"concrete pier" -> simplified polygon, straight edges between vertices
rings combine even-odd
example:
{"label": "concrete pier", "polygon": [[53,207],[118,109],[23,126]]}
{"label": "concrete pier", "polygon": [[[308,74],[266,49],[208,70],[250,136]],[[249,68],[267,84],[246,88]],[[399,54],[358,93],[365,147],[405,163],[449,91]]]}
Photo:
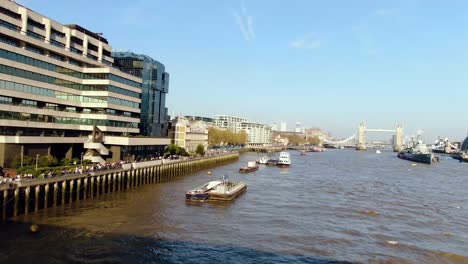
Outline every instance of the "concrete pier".
{"label": "concrete pier", "polygon": [[[159,161],[155,161],[136,163],[135,168],[127,169],[119,169],[95,172],[84,174],[75,174],[52,178],[28,180],[19,182],[9,185],[0,185],[0,194],[2,209],[2,219],[6,220],[11,217],[15,217],[21,214],[30,214],[39,210],[53,206],[69,204],[80,199],[97,198],[101,195],[122,191],[126,191],[143,185],[163,183],[194,172],[236,161],[239,157],[239,153],[232,153],[224,155],[194,159],[167,161],[163,164]],[[50,198],[49,194],[51,190],[53,193]]]}

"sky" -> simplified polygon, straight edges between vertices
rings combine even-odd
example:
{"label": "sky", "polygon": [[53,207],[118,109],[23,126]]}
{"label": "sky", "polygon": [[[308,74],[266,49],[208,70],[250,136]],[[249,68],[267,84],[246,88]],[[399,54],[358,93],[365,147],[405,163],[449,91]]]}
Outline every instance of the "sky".
{"label": "sky", "polygon": [[[407,136],[422,130],[426,139],[432,140],[440,136],[461,141],[468,132],[468,1],[397,0],[393,1],[361,0],[352,1],[276,0],[214,0],[186,1],[138,0],[131,1],[97,0],[16,0],[20,4],[64,24],[78,24],[94,32],[102,32],[114,50],[146,54],[163,63],[170,74],[170,84],[167,104],[170,113],[213,117],[216,113],[240,116],[255,122],[269,124],[287,122],[289,129],[299,122],[306,127],[319,127],[337,137],[346,137],[355,133],[360,122],[364,121],[369,128],[394,129],[399,122],[403,125]],[[383,140],[391,135],[378,135]]]}

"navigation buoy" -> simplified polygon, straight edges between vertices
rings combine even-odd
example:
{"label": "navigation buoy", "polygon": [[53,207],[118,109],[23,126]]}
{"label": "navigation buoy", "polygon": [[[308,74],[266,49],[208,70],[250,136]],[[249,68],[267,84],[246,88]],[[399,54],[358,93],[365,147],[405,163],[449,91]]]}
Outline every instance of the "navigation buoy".
{"label": "navigation buoy", "polygon": [[29,229],[31,233],[35,233],[39,232],[39,226],[36,224],[31,224]]}
{"label": "navigation buoy", "polygon": [[212,174],[211,171],[208,171],[207,174],[210,175]]}

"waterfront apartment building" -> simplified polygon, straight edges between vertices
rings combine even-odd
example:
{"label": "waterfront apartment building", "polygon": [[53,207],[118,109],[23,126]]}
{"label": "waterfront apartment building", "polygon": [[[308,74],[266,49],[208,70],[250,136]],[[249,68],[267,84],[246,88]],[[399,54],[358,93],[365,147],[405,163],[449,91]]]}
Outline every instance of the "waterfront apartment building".
{"label": "waterfront apartment building", "polygon": [[250,122],[243,122],[242,125],[242,130],[246,132],[248,136],[247,145],[250,146],[261,146],[268,145],[272,143],[272,130],[270,126],[263,124],[256,123]]}
{"label": "waterfront apartment building", "polygon": [[175,118],[171,121],[172,125],[169,133],[172,143],[176,144],[181,147],[185,148],[189,152],[194,152],[199,144],[200,145],[204,146],[205,150],[208,148],[208,126],[206,122],[201,120],[195,120],[180,116]]}
{"label": "waterfront apartment building", "polygon": [[242,130],[242,123],[244,122],[248,122],[248,120],[244,118],[232,116],[224,115],[216,115],[215,118],[215,126],[222,129],[226,129],[232,132],[237,133],[241,132]]}
{"label": "waterfront apartment building", "polygon": [[169,83],[169,74],[165,70],[165,66],[161,63],[148,56],[144,55],[135,54],[131,52],[112,52],[112,56],[114,59],[114,65],[123,71],[142,78],[141,108],[140,133],[146,136],[168,136],[168,111],[166,107],[166,94],[168,93]]}
{"label": "waterfront apartment building", "polygon": [[247,145],[250,146],[259,146],[268,145],[272,143],[272,138],[271,127],[267,125],[251,122],[244,118],[232,116],[222,115],[217,115],[214,120],[216,126],[222,129],[226,129],[233,132],[238,133],[242,131],[246,132],[248,136]]}
{"label": "waterfront apartment building", "polygon": [[[78,25],[64,25],[50,19],[12,1],[0,1],[0,166],[7,166],[16,155],[52,155],[57,157],[78,158],[90,149],[105,154],[108,161],[126,158],[134,158],[161,150],[169,143],[168,139],[152,138],[154,139],[132,138],[127,136],[139,134],[140,110],[142,87],[142,79],[112,67],[114,60],[111,55],[111,47],[101,33],[94,33]],[[102,144],[91,144],[88,137],[96,125],[105,135]]]}

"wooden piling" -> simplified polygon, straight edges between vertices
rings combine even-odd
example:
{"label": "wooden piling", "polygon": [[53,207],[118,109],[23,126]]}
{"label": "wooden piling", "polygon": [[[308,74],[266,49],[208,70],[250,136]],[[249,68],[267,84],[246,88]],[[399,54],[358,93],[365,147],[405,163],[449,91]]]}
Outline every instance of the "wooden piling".
{"label": "wooden piling", "polygon": [[34,211],[37,212],[39,211],[39,207],[40,195],[40,185],[37,185],[35,188],[35,204]]}
{"label": "wooden piling", "polygon": [[84,183],[83,198],[84,200],[87,199],[88,191],[88,177],[84,178]]}
{"label": "wooden piling", "polygon": [[66,194],[66,181],[65,179],[62,183],[62,194],[61,201],[61,205],[64,205],[65,204]]}
{"label": "wooden piling", "polygon": [[73,192],[74,184],[74,180],[70,180],[69,184],[70,188],[69,193],[69,204],[71,205],[73,201]]}
{"label": "wooden piling", "polygon": [[97,176],[96,179],[96,197],[99,197],[100,187],[100,176]]}
{"label": "wooden piling", "polygon": [[96,179],[96,177],[94,176],[90,178],[90,198],[93,198],[94,196],[94,183]]}
{"label": "wooden piling", "polygon": [[25,215],[28,215],[29,214],[30,198],[30,187],[28,186],[25,190]]}
{"label": "wooden piling", "polygon": [[3,207],[2,218],[4,220],[6,220],[7,216],[7,212],[8,198],[8,191],[6,188],[3,192],[3,205],[2,209]]}
{"label": "wooden piling", "polygon": [[19,207],[18,209],[19,199],[19,189],[17,186],[14,191],[14,217],[18,216],[18,211]]}
{"label": "wooden piling", "polygon": [[76,201],[78,201],[82,198],[80,196],[81,190],[81,184],[82,178],[78,178],[77,181],[77,188]]}
{"label": "wooden piling", "polygon": [[53,202],[53,207],[56,207],[57,205],[57,196],[58,188],[58,184],[56,181],[54,184]]}
{"label": "wooden piling", "polygon": [[48,182],[45,186],[44,202],[44,208],[48,208],[49,207],[48,202],[49,193],[49,189],[50,187]]}

